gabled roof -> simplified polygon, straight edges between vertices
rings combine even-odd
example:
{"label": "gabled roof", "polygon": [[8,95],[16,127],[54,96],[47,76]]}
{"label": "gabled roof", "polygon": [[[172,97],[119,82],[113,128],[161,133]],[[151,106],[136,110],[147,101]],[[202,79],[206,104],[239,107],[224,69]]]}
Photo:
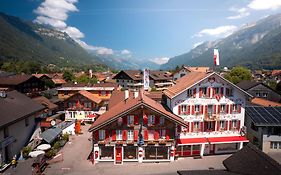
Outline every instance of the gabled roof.
{"label": "gabled roof", "polygon": [[247,91],[249,89],[260,84],[263,84],[260,82],[246,80],[244,80],[236,84],[238,86],[242,89]]}
{"label": "gabled roof", "polygon": [[29,75],[13,75],[11,76],[5,77],[1,77],[0,80],[0,84],[3,85],[17,85],[22,83],[28,80],[33,77],[35,76]]}
{"label": "gabled roof", "polygon": [[91,93],[87,91],[83,90],[81,91],[78,92],[78,93],[89,99],[94,102],[98,104],[102,102],[103,101],[99,98],[96,97]]}
{"label": "gabled roof", "polygon": [[[119,77],[129,78],[133,80],[142,80],[143,78],[143,72],[140,70],[123,70],[118,73],[118,74],[113,77],[113,79],[117,79]],[[161,71],[151,70],[150,72],[149,70],[149,75],[150,79],[155,80],[171,80],[172,78],[171,73],[166,71]]]}
{"label": "gabled roof", "polygon": [[258,126],[281,126],[281,107],[270,107],[254,106],[250,106],[245,108],[246,116],[251,118],[255,125]]}
{"label": "gabled roof", "polygon": [[45,107],[33,100],[23,94],[20,93],[14,90],[14,91],[7,92],[7,97],[0,97],[0,128],[3,126],[7,125],[16,121],[23,119],[28,116],[34,113],[42,110],[46,108]]}
{"label": "gabled roof", "polygon": [[271,101],[261,98],[253,98],[251,101],[252,104],[258,105],[266,107],[272,107],[276,106],[277,108],[277,106],[281,107],[281,103],[279,103]]}
{"label": "gabled roof", "polygon": [[41,96],[33,98],[33,100],[40,104],[42,104],[42,105],[47,107],[49,109],[54,109],[58,107],[58,106],[50,101],[50,100],[43,96]]}
{"label": "gabled roof", "polygon": [[281,166],[273,159],[257,148],[257,147],[250,143],[249,143],[244,147],[240,150],[225,160],[224,159],[223,163],[227,170],[233,173],[236,173],[246,175],[275,175],[280,174],[281,170]]}
{"label": "gabled roof", "polygon": [[144,95],[143,91],[140,91],[138,97],[136,98],[130,97],[126,100],[121,101],[99,117],[93,124],[89,129],[90,132],[97,130],[102,127],[108,124],[129,113],[130,112],[135,110],[143,106],[152,110],[162,115],[175,122],[181,124],[179,125],[187,126],[183,119],[166,110],[164,106],[161,104],[155,101]]}
{"label": "gabled roof", "polygon": [[174,86],[170,87],[166,90],[164,92],[165,95],[170,98],[173,98],[180,94],[184,91],[188,89],[213,75],[215,75],[219,77],[228,83],[233,87],[238,89],[240,91],[247,95],[247,96],[252,97],[252,95],[245,91],[228,80],[221,76],[215,72],[205,72],[207,73],[199,72],[191,72],[188,74],[176,81],[176,83]]}
{"label": "gabled roof", "polygon": [[53,84],[66,84],[67,83],[64,79],[58,78],[54,78],[51,80],[55,83]]}

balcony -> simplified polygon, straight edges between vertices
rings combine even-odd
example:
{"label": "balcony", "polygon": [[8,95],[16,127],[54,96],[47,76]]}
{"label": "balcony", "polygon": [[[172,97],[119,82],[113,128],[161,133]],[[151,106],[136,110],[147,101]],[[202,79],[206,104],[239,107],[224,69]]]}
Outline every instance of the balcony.
{"label": "balcony", "polygon": [[215,121],[219,120],[220,117],[219,114],[207,113],[209,114],[205,114],[204,119],[206,121]]}

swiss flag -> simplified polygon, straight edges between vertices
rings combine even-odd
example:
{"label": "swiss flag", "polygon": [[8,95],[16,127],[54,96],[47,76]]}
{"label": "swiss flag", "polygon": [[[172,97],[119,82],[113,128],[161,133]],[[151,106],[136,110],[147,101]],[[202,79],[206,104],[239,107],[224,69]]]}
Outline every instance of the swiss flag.
{"label": "swiss flag", "polygon": [[218,49],[214,49],[214,65],[218,66],[219,64],[219,53]]}

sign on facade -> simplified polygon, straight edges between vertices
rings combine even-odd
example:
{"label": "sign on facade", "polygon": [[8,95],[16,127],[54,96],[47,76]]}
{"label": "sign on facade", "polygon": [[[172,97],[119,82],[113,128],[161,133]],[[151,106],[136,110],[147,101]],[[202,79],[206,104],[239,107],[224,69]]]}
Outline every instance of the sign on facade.
{"label": "sign on facade", "polygon": [[149,88],[149,70],[148,69],[144,69],[143,74],[144,78],[143,76],[144,87],[144,90],[148,90]]}

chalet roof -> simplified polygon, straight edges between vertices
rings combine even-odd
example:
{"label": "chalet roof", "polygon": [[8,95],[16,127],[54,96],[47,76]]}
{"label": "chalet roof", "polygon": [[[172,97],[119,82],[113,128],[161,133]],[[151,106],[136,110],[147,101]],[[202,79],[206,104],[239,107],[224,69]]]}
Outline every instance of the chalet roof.
{"label": "chalet roof", "polygon": [[27,75],[23,74],[25,75],[13,75],[6,77],[0,77],[0,84],[3,85],[18,85],[28,80],[34,76],[30,75]]}
{"label": "chalet roof", "polygon": [[62,85],[67,83],[64,79],[58,78],[52,78],[52,80],[54,83],[55,84],[62,84]]}
{"label": "chalet roof", "polygon": [[281,103],[279,103],[271,101],[261,98],[253,98],[251,101],[251,103],[257,105],[267,107],[273,106],[271,107],[277,106],[281,107]]}
{"label": "chalet roof", "polygon": [[254,106],[250,106],[245,108],[246,116],[251,118],[256,126],[281,126],[281,107],[270,107]]}
{"label": "chalet roof", "polygon": [[49,74],[31,74],[34,76],[38,78],[40,78],[44,76],[50,78],[51,78]]}
{"label": "chalet roof", "polygon": [[175,85],[171,87],[164,91],[164,93],[167,97],[172,98],[178,95],[184,91],[185,90],[191,87],[200,82],[213,75],[216,75],[225,81],[229,83],[232,87],[236,88],[242,92],[250,97],[252,97],[252,95],[242,89],[226,79],[215,72],[191,72],[178,80],[177,80]]}
{"label": "chalet roof", "polygon": [[161,91],[149,91],[151,92],[146,92],[146,96],[156,101],[158,101],[162,99],[163,92]]}
{"label": "chalet roof", "polygon": [[[125,91],[118,90],[114,90],[112,93],[111,98],[109,100],[108,104],[108,108],[109,110],[114,106],[125,99]],[[132,96],[132,92],[130,90],[129,92],[129,96]]]}
{"label": "chalet roof", "polygon": [[50,100],[43,96],[38,96],[40,97],[36,97],[32,99],[34,100],[38,103],[43,105],[44,106],[45,106],[49,109],[54,109],[58,107],[58,106],[50,101]]}
{"label": "chalet roof", "polygon": [[102,102],[103,101],[99,98],[96,97],[91,93],[87,91],[83,90],[81,91],[78,92],[78,93],[89,99],[94,102],[98,104]]}
{"label": "chalet roof", "polygon": [[173,73],[173,74],[177,73],[181,70],[184,69],[188,71],[189,72],[206,72],[211,68],[207,67],[192,67],[184,65],[180,68],[180,69]]}
{"label": "chalet roof", "polygon": [[[142,80],[143,78],[143,72],[140,70],[123,70],[118,73],[118,74],[113,77],[113,79],[116,79],[117,77],[122,75],[123,74],[127,75],[130,79],[135,80]],[[173,75],[169,72],[165,71],[159,71],[151,70],[150,72],[149,70],[149,75],[150,79],[155,80],[170,80],[172,79],[171,75]]]}
{"label": "chalet roof", "polygon": [[170,112],[161,104],[151,99],[145,95],[144,95],[143,91],[140,91],[138,96],[137,98],[131,97],[130,97],[126,100],[124,100],[115,105],[110,109],[99,117],[93,124],[89,129],[90,132],[93,131],[97,130],[105,125],[118,119],[118,117],[125,115],[131,111],[132,111],[143,106],[151,109],[157,112],[173,121],[178,123],[181,125],[186,126],[186,124],[183,120],[183,119],[177,116]]}
{"label": "chalet roof", "polygon": [[257,147],[250,143],[249,143],[244,147],[240,150],[222,162],[228,171],[235,173],[246,175],[275,175],[280,174],[281,170],[281,166],[273,159],[257,148]]}
{"label": "chalet roof", "polygon": [[260,84],[263,84],[260,82],[246,80],[244,80],[240,82],[236,85],[242,89],[247,91],[249,89]]}
{"label": "chalet roof", "polygon": [[7,92],[7,97],[0,97],[0,127],[2,127],[18,120],[21,120],[30,115],[34,113],[44,109],[45,107],[33,100],[23,94],[20,93],[14,90],[14,91]]}

